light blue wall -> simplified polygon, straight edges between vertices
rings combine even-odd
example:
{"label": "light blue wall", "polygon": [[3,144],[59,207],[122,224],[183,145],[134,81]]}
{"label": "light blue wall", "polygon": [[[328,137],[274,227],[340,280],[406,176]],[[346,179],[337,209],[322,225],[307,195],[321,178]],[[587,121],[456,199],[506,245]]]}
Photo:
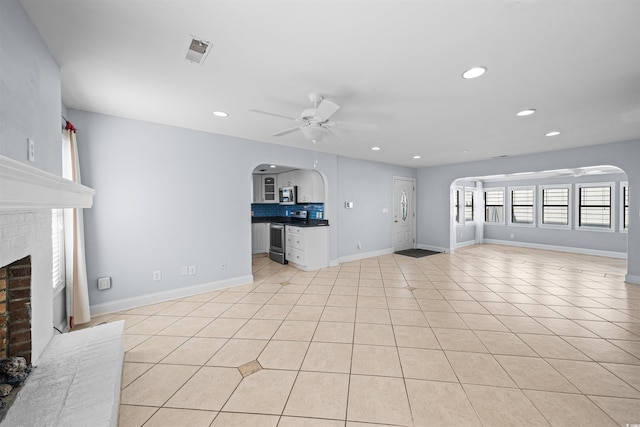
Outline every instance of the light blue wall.
{"label": "light blue wall", "polygon": [[[359,254],[393,249],[393,233],[393,176],[401,177],[416,178],[416,169],[342,157],[338,157],[339,182],[338,199],[339,254],[341,258]],[[353,202],[354,207],[349,209],[345,208],[345,202]],[[386,207],[389,213],[382,213]],[[362,244],[358,250],[358,242]]]}
{"label": "light blue wall", "polygon": [[[61,87],[59,67],[26,13],[17,0],[1,0],[0,5],[0,154],[43,170],[60,175],[61,171]],[[27,138],[31,138],[35,143],[35,162],[28,162],[27,157]]]}
{"label": "light blue wall", "polygon": [[[270,163],[308,169],[313,166],[313,151],[293,148],[74,110],[69,110],[70,118],[77,128],[83,182],[97,191],[93,208],[85,212],[85,232],[91,304],[96,305],[163,291],[251,275],[251,229],[250,225],[252,172],[258,164]],[[382,213],[383,208],[391,209],[393,176],[415,177],[417,170],[319,153],[317,169],[327,184],[327,198],[323,212],[330,225],[330,259],[336,264],[340,257],[356,255],[361,252],[379,251],[391,248],[392,223],[391,215]],[[93,285],[100,276],[112,276],[114,288],[100,292]],[[198,275],[180,276],[180,266],[196,264]],[[163,277],[161,281],[152,281],[152,273],[161,269]],[[346,200],[354,201],[356,209],[345,210],[343,206]],[[222,261],[228,263],[225,270],[219,269]],[[362,251],[357,248],[357,241],[362,241]]]}
{"label": "light blue wall", "polygon": [[[0,154],[42,170],[61,175],[61,93],[60,72],[58,66],[27,14],[17,0],[0,0]],[[64,291],[54,301],[51,279],[51,242],[44,236],[37,242],[43,246],[32,250],[32,329],[34,362],[39,357],[52,335],[54,326],[60,326],[65,323]],[[27,137],[35,140],[35,163],[27,161]]]}
{"label": "light blue wall", "polygon": [[608,165],[617,166],[627,174],[630,191],[630,208],[627,252],[628,256],[628,272],[627,279],[640,284],[640,141],[636,140],[572,149],[458,164],[424,168],[418,170],[418,217],[418,243],[426,247],[438,248],[442,250],[450,250],[450,228],[442,225],[449,223],[449,207],[450,185],[457,179],[465,177],[540,171],[589,166]]}
{"label": "light blue wall", "polygon": [[[509,187],[528,186],[535,188],[535,216],[536,227],[520,226],[508,225],[509,198],[505,195],[507,221],[505,225],[484,224],[484,239],[538,244],[605,252],[626,253],[627,247],[627,232],[619,232],[620,226],[620,207],[622,203],[620,199],[620,182],[628,180],[625,174],[605,174],[601,175],[585,176],[574,178],[560,177],[535,180],[525,180],[490,182],[485,183],[485,188],[503,188],[507,196]],[[575,207],[577,195],[575,184],[582,183],[595,183],[597,182],[614,182],[614,188],[612,196],[612,203],[614,207],[612,231],[577,229],[575,222]],[[571,185],[570,220],[571,229],[563,228],[552,228],[540,226],[540,196],[539,186],[544,185],[567,185]]]}

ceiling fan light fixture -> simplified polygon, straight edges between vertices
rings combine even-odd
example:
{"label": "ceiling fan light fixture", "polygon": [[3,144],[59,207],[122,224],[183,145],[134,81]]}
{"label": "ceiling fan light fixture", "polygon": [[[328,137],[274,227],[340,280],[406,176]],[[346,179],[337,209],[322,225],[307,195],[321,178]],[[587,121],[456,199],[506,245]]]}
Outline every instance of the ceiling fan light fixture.
{"label": "ceiling fan light fixture", "polygon": [[547,135],[544,136],[551,137],[555,136],[560,135],[560,132],[559,131],[551,131],[545,134]]}
{"label": "ceiling fan light fixture", "polygon": [[536,113],[536,109],[526,109],[517,113],[516,115],[520,117],[528,116],[533,114]]}
{"label": "ceiling fan light fixture", "polygon": [[486,73],[487,69],[486,67],[482,66],[475,66],[465,71],[461,76],[465,79],[473,79],[481,76]]}

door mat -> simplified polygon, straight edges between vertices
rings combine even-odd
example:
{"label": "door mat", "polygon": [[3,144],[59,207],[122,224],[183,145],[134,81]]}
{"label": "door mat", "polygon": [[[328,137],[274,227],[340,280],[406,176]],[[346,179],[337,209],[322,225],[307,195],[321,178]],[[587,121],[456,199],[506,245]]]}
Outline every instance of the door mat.
{"label": "door mat", "polygon": [[419,258],[427,256],[441,253],[442,252],[430,251],[432,250],[414,249],[409,249],[407,250],[406,250],[395,252],[395,254],[407,256],[415,258]]}

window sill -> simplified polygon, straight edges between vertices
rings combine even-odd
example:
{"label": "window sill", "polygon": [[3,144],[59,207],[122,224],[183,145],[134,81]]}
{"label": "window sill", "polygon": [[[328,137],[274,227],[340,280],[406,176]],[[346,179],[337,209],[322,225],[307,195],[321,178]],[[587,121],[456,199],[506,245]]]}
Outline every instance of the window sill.
{"label": "window sill", "polygon": [[53,288],[53,298],[55,299],[66,287],[67,286],[63,283]]}
{"label": "window sill", "polygon": [[587,227],[589,226],[580,226],[576,228],[576,230],[585,231],[601,232],[608,233],[613,233],[617,231],[611,228]]}

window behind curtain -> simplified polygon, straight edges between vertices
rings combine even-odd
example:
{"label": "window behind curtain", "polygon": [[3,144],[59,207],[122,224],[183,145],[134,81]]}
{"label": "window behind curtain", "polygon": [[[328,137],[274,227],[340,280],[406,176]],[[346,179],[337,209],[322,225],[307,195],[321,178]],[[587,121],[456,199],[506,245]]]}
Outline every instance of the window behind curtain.
{"label": "window behind curtain", "polygon": [[579,205],[579,226],[607,228],[611,227],[611,186],[604,186],[602,187],[581,187],[579,193],[580,204]]}
{"label": "window behind curtain", "polygon": [[57,288],[65,283],[65,270],[64,247],[64,220],[63,209],[52,209],[52,279],[53,289]]}

